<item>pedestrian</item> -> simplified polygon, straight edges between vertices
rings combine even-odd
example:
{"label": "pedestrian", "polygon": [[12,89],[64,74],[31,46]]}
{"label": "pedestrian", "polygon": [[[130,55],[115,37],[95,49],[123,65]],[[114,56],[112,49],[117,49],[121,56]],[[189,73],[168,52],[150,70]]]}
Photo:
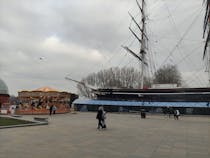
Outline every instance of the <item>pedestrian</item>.
{"label": "pedestrian", "polygon": [[176,110],[174,110],[174,118],[176,121]]}
{"label": "pedestrian", "polygon": [[178,109],[174,111],[174,119],[177,120],[179,119],[180,113]]}
{"label": "pedestrian", "polygon": [[179,120],[180,113],[178,109],[177,108],[176,113],[177,120]]}
{"label": "pedestrian", "polygon": [[53,105],[51,105],[49,109],[50,115],[52,114],[53,109]]}
{"label": "pedestrian", "polygon": [[31,105],[32,111],[35,107],[35,103],[36,102],[32,101]]}
{"label": "pedestrian", "polygon": [[104,128],[106,127],[105,123],[104,119],[105,121],[104,115],[105,117],[103,108],[101,105],[98,109],[97,116],[96,114],[96,119],[98,119],[98,125],[97,129]]}
{"label": "pedestrian", "polygon": [[47,103],[46,110],[49,110],[50,108],[50,107]]}
{"label": "pedestrian", "polygon": [[52,111],[53,109],[53,114],[55,114],[57,109],[57,108],[54,104]]}
{"label": "pedestrian", "polygon": [[103,109],[103,111],[102,124],[102,128],[106,128],[106,124],[105,121],[106,117],[106,113]]}
{"label": "pedestrian", "polygon": [[171,113],[173,116],[173,112],[174,113],[172,108],[170,107],[168,107],[168,117],[171,118]]}
{"label": "pedestrian", "polygon": [[140,111],[141,115],[141,118],[145,119],[146,117],[146,113],[145,109],[141,109]]}

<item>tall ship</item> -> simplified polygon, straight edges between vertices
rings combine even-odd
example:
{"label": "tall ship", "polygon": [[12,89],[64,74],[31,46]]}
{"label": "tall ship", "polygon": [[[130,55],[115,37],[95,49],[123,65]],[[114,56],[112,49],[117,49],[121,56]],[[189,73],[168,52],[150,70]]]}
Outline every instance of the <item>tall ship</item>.
{"label": "tall ship", "polygon": [[[148,51],[148,38],[146,28],[147,22],[147,16],[145,12],[146,4],[146,0],[141,0],[141,4],[138,0],[136,0],[136,3],[140,13],[141,13],[141,18],[139,23],[130,12],[129,14],[130,18],[136,27],[140,35],[134,30],[130,27],[129,28],[131,33],[139,43],[140,47],[139,52],[135,52],[127,46],[122,46],[128,53],[137,59],[140,63],[141,71],[140,88],[107,88],[91,89],[91,92],[95,95],[93,95],[92,99],[84,100],[78,100],[74,103],[77,105],[88,105],[92,106],[99,105],[111,106],[126,107],[129,109],[129,107],[139,107],[143,108],[148,107],[164,107],[185,108],[185,112],[187,111],[186,108],[203,108],[204,113],[210,114],[209,106],[210,98],[210,87],[194,88],[187,88],[179,87],[175,84],[157,84],[152,87],[145,87],[145,69],[148,65],[146,58]],[[203,54],[203,58],[209,58],[210,54],[210,0],[204,1],[205,5],[205,13],[203,29],[203,38],[205,38],[205,44]],[[210,74],[209,76],[209,82],[210,80]],[[210,59],[207,59],[208,62]],[[207,69],[210,70],[210,68]]]}

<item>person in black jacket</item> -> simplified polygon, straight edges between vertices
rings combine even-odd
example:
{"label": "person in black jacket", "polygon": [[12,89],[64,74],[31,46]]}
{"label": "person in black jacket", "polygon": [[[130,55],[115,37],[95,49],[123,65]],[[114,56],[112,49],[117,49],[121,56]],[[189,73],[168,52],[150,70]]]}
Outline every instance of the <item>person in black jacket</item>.
{"label": "person in black jacket", "polygon": [[103,108],[101,105],[98,109],[98,110],[97,114],[96,119],[98,119],[98,125],[97,129],[104,128],[103,123],[104,119],[103,116],[104,110],[103,112]]}
{"label": "person in black jacket", "polygon": [[53,105],[51,105],[49,109],[50,115],[52,114],[53,110]]}

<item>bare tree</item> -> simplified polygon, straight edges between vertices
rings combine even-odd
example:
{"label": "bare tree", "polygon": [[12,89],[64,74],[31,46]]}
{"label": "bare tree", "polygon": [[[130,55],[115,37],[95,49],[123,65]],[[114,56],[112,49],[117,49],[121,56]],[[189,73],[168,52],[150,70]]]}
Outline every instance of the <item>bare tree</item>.
{"label": "bare tree", "polygon": [[166,65],[162,67],[163,68],[158,69],[154,76],[153,82],[157,84],[178,84],[176,85],[180,86],[182,81],[181,74],[178,70],[176,66],[174,65]]}
{"label": "bare tree", "polygon": [[77,84],[77,88],[80,94],[83,96],[90,98],[91,96],[90,97],[91,93],[91,90],[86,86],[85,85],[85,82],[83,78],[81,82],[83,82],[84,84]]}
{"label": "bare tree", "polygon": [[[121,68],[117,67],[113,67],[105,70],[102,70],[96,73],[89,74],[87,77],[83,78],[81,82],[86,83],[84,84],[89,85],[98,88],[140,88],[141,83],[141,79],[140,72],[135,69],[132,67],[125,67]],[[80,84],[80,86],[78,83],[77,87],[81,95],[85,96],[89,96],[88,92],[89,93],[90,91],[84,86]],[[145,86],[150,86],[151,84],[151,80],[147,78],[145,78]]]}

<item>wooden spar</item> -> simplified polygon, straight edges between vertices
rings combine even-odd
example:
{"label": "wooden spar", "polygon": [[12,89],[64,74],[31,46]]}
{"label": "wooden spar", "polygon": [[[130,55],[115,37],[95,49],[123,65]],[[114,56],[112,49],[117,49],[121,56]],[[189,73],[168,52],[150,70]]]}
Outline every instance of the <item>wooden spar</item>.
{"label": "wooden spar", "polygon": [[89,98],[91,97],[90,92],[96,90],[88,86],[83,82],[75,80],[69,77],[65,77],[66,80],[71,80],[69,81],[75,82],[83,86]]}
{"label": "wooden spar", "polygon": [[[135,57],[141,61],[142,61],[141,57],[134,52],[132,50],[125,46],[122,46],[124,49]],[[148,65],[145,61],[144,64],[148,66]]]}
{"label": "wooden spar", "polygon": [[140,39],[139,38],[129,26],[129,29],[139,42],[142,43],[142,40]]}
{"label": "wooden spar", "polygon": [[[141,32],[142,33],[143,33],[146,39],[149,40],[148,38],[139,25],[133,16],[128,12],[128,13],[138,28]],[[129,26],[129,28],[130,28],[130,27]]]}

